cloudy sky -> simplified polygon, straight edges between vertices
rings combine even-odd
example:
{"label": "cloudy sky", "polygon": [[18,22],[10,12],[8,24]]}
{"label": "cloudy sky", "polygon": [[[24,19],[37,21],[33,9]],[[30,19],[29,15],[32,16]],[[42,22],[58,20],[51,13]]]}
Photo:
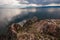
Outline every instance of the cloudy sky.
{"label": "cloudy sky", "polygon": [[40,4],[44,5],[53,4],[60,4],[60,0],[0,0],[0,5],[5,4],[10,4],[17,5],[23,3],[35,4]]}
{"label": "cloudy sky", "polygon": [[26,0],[30,3],[34,3],[39,4],[46,4],[55,3],[59,4],[60,2],[60,0]]}
{"label": "cloudy sky", "polygon": [[13,5],[18,4],[19,4],[19,1],[15,0],[0,0],[0,5],[5,4],[15,4]]}

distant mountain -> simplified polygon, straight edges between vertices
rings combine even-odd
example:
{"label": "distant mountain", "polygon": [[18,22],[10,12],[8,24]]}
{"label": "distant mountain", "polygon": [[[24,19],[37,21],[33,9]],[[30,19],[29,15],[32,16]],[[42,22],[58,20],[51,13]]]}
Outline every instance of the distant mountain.
{"label": "distant mountain", "polygon": [[[35,6],[35,8],[60,8],[60,6]],[[25,7],[28,8],[34,8],[34,6],[29,6],[31,7]]]}
{"label": "distant mountain", "polygon": [[53,5],[55,6],[47,5],[42,5],[30,4],[26,5],[28,4],[22,4],[18,5],[0,5],[0,8],[60,8],[60,6],[56,5],[57,6]]}

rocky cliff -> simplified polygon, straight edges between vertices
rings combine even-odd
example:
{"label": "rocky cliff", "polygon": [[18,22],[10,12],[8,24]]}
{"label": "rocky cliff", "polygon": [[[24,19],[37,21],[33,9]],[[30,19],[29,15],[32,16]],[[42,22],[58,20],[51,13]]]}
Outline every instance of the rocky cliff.
{"label": "rocky cliff", "polygon": [[[29,19],[23,25],[22,27],[19,23],[14,23],[12,25],[9,26],[13,29],[10,30],[11,32],[13,33],[12,36],[10,36],[10,37],[12,37],[12,40],[13,40],[13,38],[16,38],[16,40],[60,40],[60,19],[43,19],[43,20],[38,19],[37,17],[34,17],[35,18]],[[16,37],[13,36],[13,35],[15,35]],[[11,31],[11,30],[14,30],[14,31]],[[7,38],[9,37],[8,35]],[[2,38],[4,38],[3,36]],[[8,33],[9,33],[9,30]],[[17,29],[15,30],[15,29]],[[14,34],[15,33],[15,34]],[[9,34],[10,35],[10,34]],[[13,37],[12,36],[13,36]],[[9,40],[9,39],[8,39]]]}

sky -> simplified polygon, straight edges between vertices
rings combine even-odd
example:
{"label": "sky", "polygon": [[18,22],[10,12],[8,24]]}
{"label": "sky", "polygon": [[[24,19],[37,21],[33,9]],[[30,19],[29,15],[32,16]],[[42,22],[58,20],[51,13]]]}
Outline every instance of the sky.
{"label": "sky", "polygon": [[25,3],[34,4],[46,5],[51,4],[49,5],[54,4],[55,5],[56,4],[60,4],[60,0],[37,0],[39,1],[35,0],[0,0],[0,5],[8,4],[9,5],[18,5],[22,3],[27,4]]}
{"label": "sky", "polygon": [[26,0],[30,3],[34,3],[39,4],[46,4],[55,3],[59,4],[60,2],[60,0],[37,0],[39,1],[35,0]]}
{"label": "sky", "polygon": [[0,5],[7,4],[12,5],[13,4],[14,5],[19,4],[19,1],[15,0],[0,0]]}

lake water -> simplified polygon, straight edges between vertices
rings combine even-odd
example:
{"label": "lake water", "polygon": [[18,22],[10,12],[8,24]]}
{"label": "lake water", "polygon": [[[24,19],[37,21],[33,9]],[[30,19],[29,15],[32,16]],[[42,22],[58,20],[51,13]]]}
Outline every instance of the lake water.
{"label": "lake water", "polygon": [[0,28],[3,28],[10,23],[15,22],[19,22],[23,20],[31,18],[35,16],[36,16],[41,19],[51,19],[49,18],[56,19],[56,18],[59,19],[60,17],[60,8],[31,8],[23,9],[19,9],[15,8],[14,10],[14,8],[10,9],[6,9],[0,8]]}

